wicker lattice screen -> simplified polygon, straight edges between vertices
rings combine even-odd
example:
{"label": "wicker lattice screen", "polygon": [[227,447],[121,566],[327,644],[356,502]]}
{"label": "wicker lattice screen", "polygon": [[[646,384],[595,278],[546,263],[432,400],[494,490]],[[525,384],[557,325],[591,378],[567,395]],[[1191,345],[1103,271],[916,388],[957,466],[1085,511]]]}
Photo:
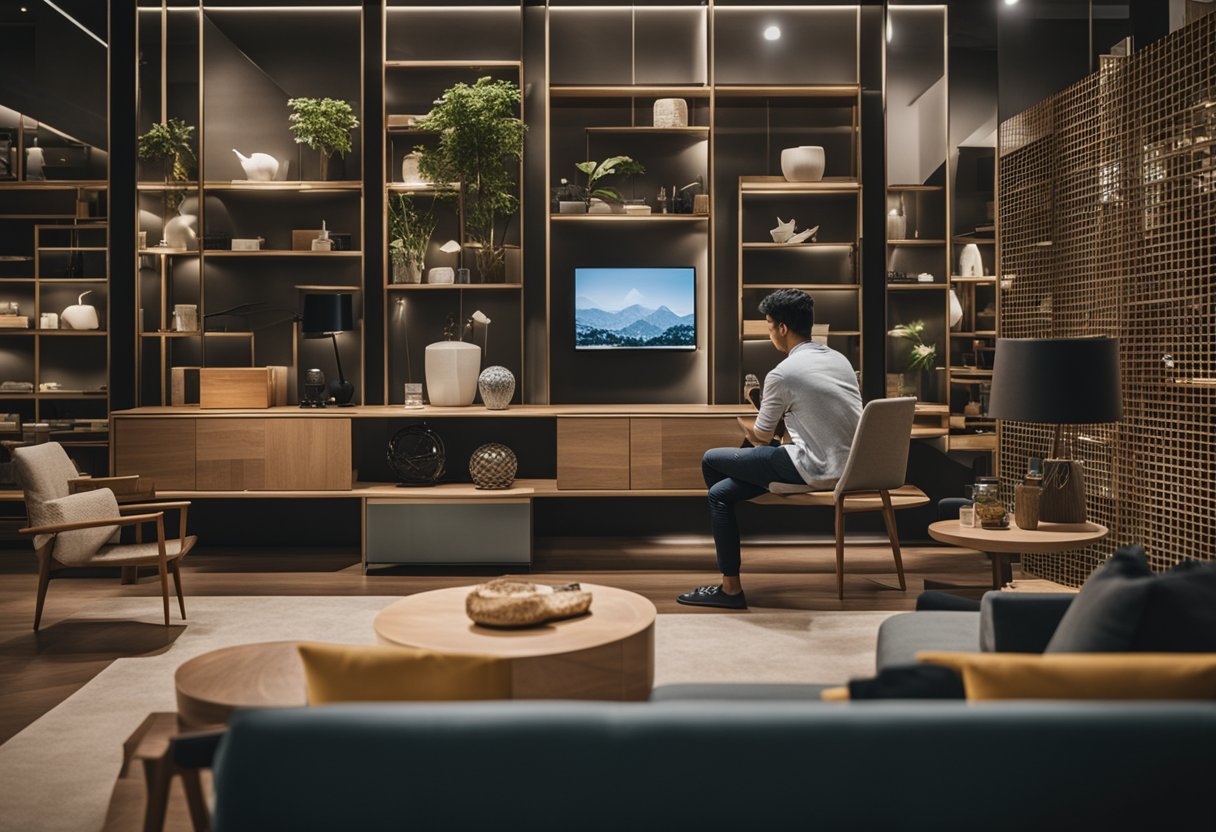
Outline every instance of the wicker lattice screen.
{"label": "wicker lattice screen", "polygon": [[[1085,426],[1070,432],[1072,455],[1085,461],[1089,517],[1112,528],[1112,536],[1098,546],[1060,556],[1027,556],[1028,572],[1076,586],[1118,546],[1132,541],[1143,544],[1158,568],[1186,557],[1216,558],[1216,14],[1201,19],[1127,58],[1105,60],[1099,72],[1001,124],[999,184],[1002,282],[999,329],[1005,337],[1119,335],[1125,416],[1117,426]],[[1050,429],[1022,423],[1002,424],[999,467],[1008,498],[1031,456],[1045,456],[1050,440]]]}

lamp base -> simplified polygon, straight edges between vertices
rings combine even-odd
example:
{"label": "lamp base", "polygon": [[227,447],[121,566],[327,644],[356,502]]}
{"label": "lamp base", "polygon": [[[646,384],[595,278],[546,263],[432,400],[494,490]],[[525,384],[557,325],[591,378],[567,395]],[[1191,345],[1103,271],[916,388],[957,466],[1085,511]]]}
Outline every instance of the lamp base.
{"label": "lamp base", "polygon": [[353,406],[351,402],[354,392],[354,387],[352,383],[343,379],[343,380],[332,382],[329,386],[329,392],[337,406]]}

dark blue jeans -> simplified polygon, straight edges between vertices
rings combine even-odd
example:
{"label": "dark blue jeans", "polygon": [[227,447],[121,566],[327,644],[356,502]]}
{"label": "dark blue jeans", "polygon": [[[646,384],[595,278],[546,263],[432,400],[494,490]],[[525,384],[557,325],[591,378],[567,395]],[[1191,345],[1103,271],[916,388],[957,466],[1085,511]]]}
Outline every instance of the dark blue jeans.
{"label": "dark blue jeans", "polygon": [[711,523],[719,568],[725,577],[738,577],[740,569],[740,536],[735,510],[736,503],[751,499],[766,492],[768,484],[774,482],[800,484],[804,482],[785,450],[777,445],[747,448],[719,448],[706,451],[702,461],[703,475],[707,486]]}

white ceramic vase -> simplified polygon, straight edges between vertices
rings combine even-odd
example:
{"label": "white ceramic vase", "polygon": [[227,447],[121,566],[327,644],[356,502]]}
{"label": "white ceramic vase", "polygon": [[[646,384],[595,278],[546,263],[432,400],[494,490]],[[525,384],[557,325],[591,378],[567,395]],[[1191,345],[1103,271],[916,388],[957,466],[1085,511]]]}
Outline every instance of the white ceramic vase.
{"label": "white ceramic vase", "polygon": [[79,295],[77,304],[66,307],[60,315],[60,320],[66,329],[81,330],[94,330],[99,329],[99,319],[96,308],[83,302],[85,295],[90,294],[91,290]]}
{"label": "white ceramic vase", "polygon": [[455,273],[453,267],[432,267],[427,274],[427,284],[454,284],[455,280]]}
{"label": "white ceramic vase", "polygon": [[425,184],[421,176],[419,165],[421,158],[421,154],[416,151],[404,155],[402,163],[402,183],[414,185]]}
{"label": "white ceramic vase", "polygon": [[963,309],[959,298],[955,290],[951,288],[948,294],[948,302],[949,306],[948,319],[949,327],[953,328],[961,322],[963,317]]}
{"label": "white ceramic vase", "polygon": [[164,237],[167,248],[178,250],[193,250],[197,248],[197,236],[196,229],[197,217],[192,214],[180,214],[168,220],[164,226]]}
{"label": "white ceramic vase", "polygon": [[280,165],[279,161],[269,154],[256,152],[247,157],[234,148],[233,151],[240,161],[247,180],[252,181],[274,181]]}
{"label": "white ceramic vase", "polygon": [[887,237],[888,241],[893,240],[901,240],[906,239],[906,217],[897,209],[892,209],[887,216],[886,225]]}
{"label": "white ceramic vase", "polygon": [[505,367],[495,365],[487,368],[481,372],[478,381],[478,386],[483,402],[488,410],[503,410],[507,409],[514,393],[516,382],[513,373]]}
{"label": "white ceramic vase", "polygon": [[786,180],[792,182],[813,182],[822,180],[825,168],[825,158],[823,146],[799,146],[783,149],[781,155],[781,166],[783,175]]}
{"label": "white ceramic vase", "polygon": [[657,128],[683,128],[688,126],[688,110],[687,103],[684,99],[676,98],[664,98],[656,100],[653,110],[653,126]]}
{"label": "white ceramic vase", "polygon": [[965,277],[983,277],[983,266],[981,254],[978,245],[974,244],[966,244],[960,254],[959,263],[959,275]]}
{"label": "white ceramic vase", "polygon": [[425,350],[425,375],[430,405],[439,407],[468,406],[472,404],[478,389],[478,374],[481,358],[481,349],[476,345],[461,341],[442,341],[428,345]]}

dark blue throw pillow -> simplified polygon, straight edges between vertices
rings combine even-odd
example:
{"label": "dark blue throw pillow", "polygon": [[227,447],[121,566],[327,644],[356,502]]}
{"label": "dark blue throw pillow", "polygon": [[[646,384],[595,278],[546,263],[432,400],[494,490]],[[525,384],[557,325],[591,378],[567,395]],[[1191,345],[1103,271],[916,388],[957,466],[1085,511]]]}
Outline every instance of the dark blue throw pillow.
{"label": "dark blue throw pillow", "polygon": [[1132,545],[1121,548],[1089,578],[1061,621],[1046,649],[1048,653],[1067,652],[1216,652],[1216,564],[1184,563],[1161,575],[1154,575],[1140,546]]}

